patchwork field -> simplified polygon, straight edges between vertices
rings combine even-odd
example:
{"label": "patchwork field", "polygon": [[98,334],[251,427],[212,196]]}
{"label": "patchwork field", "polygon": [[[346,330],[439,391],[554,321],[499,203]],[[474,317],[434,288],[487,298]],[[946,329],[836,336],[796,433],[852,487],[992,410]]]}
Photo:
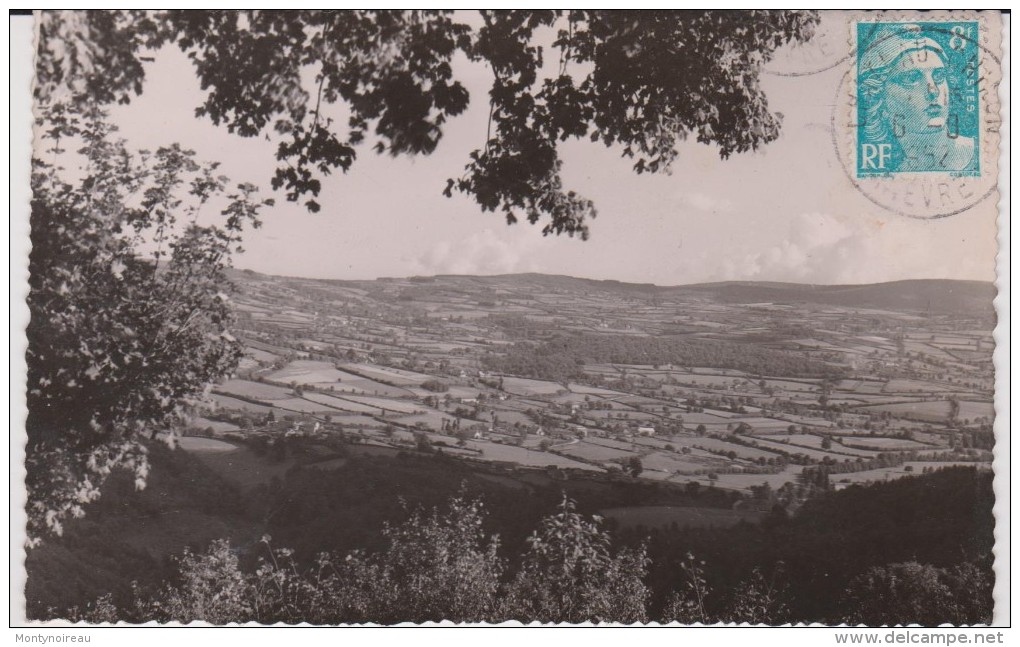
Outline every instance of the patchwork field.
{"label": "patchwork field", "polygon": [[217,407],[228,410],[237,410],[251,413],[268,414],[272,409],[272,407],[254,404],[250,402],[227,396],[216,394],[211,394],[205,397]]}
{"label": "patchwork field", "polygon": [[[905,287],[896,299],[854,301],[860,295],[889,286],[859,286],[846,294],[798,287],[743,284],[660,289],[537,275],[395,278],[382,281],[322,281],[241,275],[237,277],[242,304],[237,313],[247,354],[239,379],[225,381],[210,398],[223,425],[200,422],[200,428],[245,435],[251,429],[268,437],[302,429],[340,438],[345,434],[372,451],[415,451],[415,430],[429,429],[428,439],[453,456],[542,468],[553,465],[599,473],[634,456],[642,461],[640,479],[682,484],[689,480],[742,491],[765,482],[779,487],[816,462],[870,459],[883,452],[950,452],[949,438],[964,439],[980,457],[991,445],[986,423],[991,417],[991,318],[977,306],[930,312]],[[469,431],[482,430],[491,440],[470,440],[460,449],[454,436],[436,433],[457,418]],[[952,301],[974,286],[953,283]],[[725,441],[735,432],[758,448]],[[778,474],[747,474],[770,467],[781,469]],[[850,481],[877,478],[867,472],[849,477]],[[639,427],[654,427],[653,436],[640,435]],[[911,473],[888,471],[891,479]],[[778,292],[797,296],[777,301]],[[560,455],[540,450],[549,444]]]}
{"label": "patchwork field", "polygon": [[257,399],[261,401],[282,400],[294,397],[291,391],[282,387],[245,380],[239,380],[233,379],[214,388],[223,394],[234,395]]}
{"label": "patchwork field", "polygon": [[210,438],[200,437],[191,437],[188,436],[178,439],[178,446],[186,451],[197,453],[214,453],[233,452],[239,450],[238,446],[232,443]]}
{"label": "patchwork field", "polygon": [[539,451],[535,451],[525,448],[482,441],[468,440],[467,444],[470,448],[479,450],[483,458],[496,461],[517,463],[524,466],[542,467],[553,466],[594,471],[602,471],[600,468],[551,453]]}
{"label": "patchwork field", "polygon": [[[560,392],[565,390],[563,385],[558,383],[523,378],[511,377],[503,377],[503,389],[508,392],[518,395],[527,396],[542,396],[555,395]],[[579,400],[583,401],[583,397]]]}
{"label": "patchwork field", "polygon": [[[345,398],[319,393],[312,392],[304,394],[304,399],[308,400],[319,405],[324,405],[329,408],[353,413],[366,414],[380,414],[380,408],[370,406]],[[318,410],[323,410],[320,406]]]}
{"label": "patchwork field", "polygon": [[559,451],[591,461],[604,462],[618,461],[633,455],[631,451],[613,449],[579,440],[578,442],[562,447]]}
{"label": "patchwork field", "polygon": [[337,370],[331,363],[307,360],[294,360],[281,369],[268,374],[266,378],[273,381],[286,383],[295,382],[303,385],[324,383],[329,384],[334,384],[343,379],[347,374]]}

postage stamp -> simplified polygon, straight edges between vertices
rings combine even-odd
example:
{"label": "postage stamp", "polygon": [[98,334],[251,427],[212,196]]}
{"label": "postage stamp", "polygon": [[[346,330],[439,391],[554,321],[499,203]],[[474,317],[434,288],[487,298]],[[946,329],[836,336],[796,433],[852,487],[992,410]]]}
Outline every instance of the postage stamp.
{"label": "postage stamp", "polygon": [[978,21],[958,22],[857,24],[856,74],[857,78],[857,155],[856,172],[858,177],[905,172],[953,173],[963,175],[978,175],[980,171],[980,139],[977,135],[980,118],[979,74],[980,49],[976,40]]}
{"label": "postage stamp", "polygon": [[884,210],[912,218],[939,218],[959,214],[996,195],[1000,118],[998,87],[1001,76],[1001,23],[991,14],[971,12],[933,12],[929,14],[874,12],[850,16],[848,37],[853,54],[845,67],[834,104],[831,128],[834,145],[846,175],[855,189]]}

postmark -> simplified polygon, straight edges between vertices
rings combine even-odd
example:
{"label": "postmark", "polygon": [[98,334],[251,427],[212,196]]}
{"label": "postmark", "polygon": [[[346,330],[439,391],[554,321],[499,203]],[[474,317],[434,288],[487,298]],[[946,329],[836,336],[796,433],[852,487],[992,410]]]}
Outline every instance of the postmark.
{"label": "postmark", "polygon": [[762,72],[770,75],[786,77],[804,77],[822,73],[841,65],[851,58],[853,50],[845,33],[846,23],[842,14],[838,12],[824,12],[820,16],[814,32],[806,42],[789,44],[776,52],[772,60],[766,66]]}
{"label": "postmark", "polygon": [[942,13],[918,19],[908,14],[871,14],[850,21],[850,40],[854,50],[840,82],[833,113],[833,142],[846,174],[855,187],[871,201],[887,210],[913,218],[939,218],[963,213],[995,193],[1000,119],[997,89],[1001,75],[998,25],[984,14],[968,12]]}

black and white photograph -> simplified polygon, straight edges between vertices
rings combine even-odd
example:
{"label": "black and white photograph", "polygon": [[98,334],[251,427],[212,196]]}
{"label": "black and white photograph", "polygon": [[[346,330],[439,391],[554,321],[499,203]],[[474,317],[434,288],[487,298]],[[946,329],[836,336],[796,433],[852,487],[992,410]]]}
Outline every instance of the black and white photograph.
{"label": "black and white photograph", "polygon": [[12,334],[12,491],[12,626],[585,626],[1004,627],[1010,625],[1008,510],[995,493],[1008,491],[1008,360],[1002,308],[1008,305],[1008,208],[1001,205],[1009,17],[998,11],[102,9],[43,11],[9,17],[31,33],[30,122],[11,125],[31,132],[29,188],[10,214],[27,232],[12,260],[12,296],[27,312]]}

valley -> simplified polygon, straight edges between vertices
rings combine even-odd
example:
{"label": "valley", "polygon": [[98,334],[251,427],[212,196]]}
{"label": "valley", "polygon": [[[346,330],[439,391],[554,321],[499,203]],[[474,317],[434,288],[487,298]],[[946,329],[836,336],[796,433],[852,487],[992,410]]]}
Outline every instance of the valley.
{"label": "valley", "polygon": [[[956,281],[909,281],[869,286],[802,286],[790,284],[734,283],[665,287],[542,275],[416,277],[370,281],[333,281],[278,277],[235,271],[236,334],[246,352],[234,378],[214,386],[187,434],[258,447],[340,444],[446,454],[488,471],[513,475],[533,470],[561,480],[641,479],[672,488],[714,487],[760,498],[762,485],[796,501],[795,489],[821,477],[829,488],[898,478],[960,463],[991,468],[993,404],[991,285]],[[328,460],[329,451],[310,452]]]}

